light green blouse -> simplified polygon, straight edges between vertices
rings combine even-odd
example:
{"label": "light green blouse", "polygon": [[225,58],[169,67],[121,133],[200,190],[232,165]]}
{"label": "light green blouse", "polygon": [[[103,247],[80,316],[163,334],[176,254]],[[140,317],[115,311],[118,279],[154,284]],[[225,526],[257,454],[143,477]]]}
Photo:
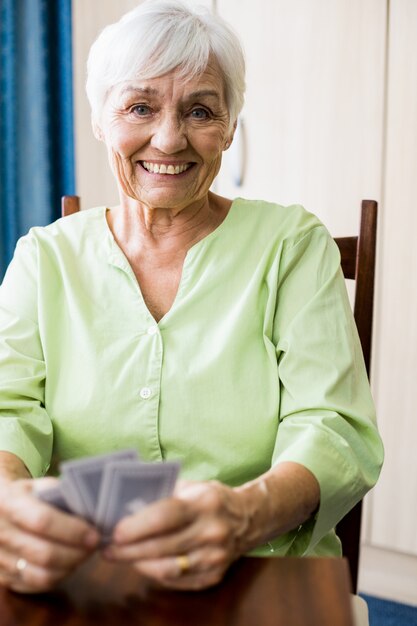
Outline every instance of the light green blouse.
{"label": "light green blouse", "polygon": [[145,460],[180,459],[183,478],[216,479],[235,486],[255,478],[278,462],[291,460],[305,465],[316,477],[321,487],[321,506],[314,519],[255,552],[267,554],[338,554],[341,548],[332,528],[377,480],[383,449],[375,427],[373,406],[356,331],[341,272],[338,248],[318,219],[299,206],[284,207],[264,202],[235,199],[224,223],[188,251],[177,295],[171,310],[157,324],[146,307],[132,269],[107,226],[104,206],[59,220],[45,228],[34,228],[19,242],[0,291],[0,449],[16,453],[34,476],[55,472],[59,460],[135,446]]}

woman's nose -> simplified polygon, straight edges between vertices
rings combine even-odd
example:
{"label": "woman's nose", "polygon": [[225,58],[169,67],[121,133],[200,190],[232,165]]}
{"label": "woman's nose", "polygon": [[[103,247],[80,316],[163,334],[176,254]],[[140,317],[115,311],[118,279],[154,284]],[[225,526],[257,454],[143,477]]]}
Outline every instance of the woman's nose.
{"label": "woman's nose", "polygon": [[166,115],[156,123],[151,141],[151,146],[166,154],[173,154],[185,149],[187,146],[187,139],[184,127],[181,121],[175,116]]}

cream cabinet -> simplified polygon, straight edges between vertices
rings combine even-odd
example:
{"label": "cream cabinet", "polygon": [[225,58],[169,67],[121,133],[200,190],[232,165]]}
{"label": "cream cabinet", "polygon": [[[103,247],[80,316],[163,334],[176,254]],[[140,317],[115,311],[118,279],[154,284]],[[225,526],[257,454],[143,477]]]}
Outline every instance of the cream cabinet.
{"label": "cream cabinet", "polygon": [[384,79],[386,5],[379,0],[261,0],[255,5],[248,0],[217,0],[217,10],[233,25],[243,41],[247,60],[247,96],[243,113],[245,162],[243,186],[237,187],[233,182],[236,161],[240,160],[233,147],[225,156],[223,172],[219,175],[218,190],[230,196],[240,195],[266,199],[284,204],[301,203],[321,218],[334,235],[356,233],[361,198],[380,198]]}

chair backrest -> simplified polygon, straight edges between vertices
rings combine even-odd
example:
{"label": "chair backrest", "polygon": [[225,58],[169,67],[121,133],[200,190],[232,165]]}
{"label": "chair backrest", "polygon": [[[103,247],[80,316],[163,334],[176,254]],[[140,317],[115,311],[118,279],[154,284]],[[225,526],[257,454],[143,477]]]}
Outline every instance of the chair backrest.
{"label": "chair backrest", "polygon": [[[372,339],[374,291],[376,247],[377,221],[377,202],[372,200],[363,200],[361,208],[360,230],[359,237],[335,238],[341,254],[341,265],[345,278],[355,280],[354,315],[362,348],[368,379],[370,375]],[[337,527],[337,533],[341,540],[343,548],[343,554],[347,557],[350,568],[353,592],[356,593],[358,576],[362,504],[360,501],[339,523]]]}
{"label": "chair backrest", "polygon": [[[370,373],[372,338],[374,289],[376,244],[377,220],[377,202],[373,200],[362,200],[359,236],[344,237],[335,239],[341,254],[341,265],[345,279],[355,279],[354,315],[362,348],[367,372],[369,378]],[[349,560],[352,582],[352,588],[355,593],[357,588],[361,523],[361,501],[341,520],[337,527],[337,532],[342,542],[344,555]],[[62,196],[62,216],[70,215],[80,210],[80,198],[76,196]]]}
{"label": "chair backrest", "polygon": [[372,338],[375,267],[377,223],[377,202],[373,200],[363,200],[361,208],[360,229],[359,236],[351,237],[335,238],[341,254],[341,265],[345,278],[355,280],[354,315],[360,339],[367,372],[369,377],[370,373]]}
{"label": "chair backrest", "polygon": [[62,196],[61,201],[61,213],[62,217],[68,216],[79,211],[80,211],[80,200],[79,196],[73,195],[65,195],[67,196]]}

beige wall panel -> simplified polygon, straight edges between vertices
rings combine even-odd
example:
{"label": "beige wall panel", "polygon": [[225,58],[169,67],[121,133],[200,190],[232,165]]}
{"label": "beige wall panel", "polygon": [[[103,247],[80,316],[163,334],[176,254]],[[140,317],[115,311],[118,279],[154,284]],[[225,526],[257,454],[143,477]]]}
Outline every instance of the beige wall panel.
{"label": "beige wall panel", "polygon": [[245,182],[241,188],[233,185],[231,172],[236,157],[232,150],[225,156],[224,167],[217,184],[218,192],[231,197],[240,195],[267,199],[285,204],[299,202],[320,216],[334,235],[355,233],[358,226],[360,199],[367,197],[380,199],[383,110],[384,54],[386,23],[386,1],[379,0],[259,0],[256,4],[249,0],[217,0],[217,11],[234,25],[244,44],[247,60],[247,96],[243,116],[246,130],[247,154]]}
{"label": "beige wall panel", "polygon": [[386,447],[386,460],[380,481],[373,493],[373,509],[370,539],[372,544],[417,555],[417,456],[415,450],[417,439],[417,304],[416,272],[417,268],[417,74],[417,2],[413,0],[391,0],[390,5],[386,166],[385,174],[384,209],[380,225],[381,234],[379,286],[378,293],[373,376],[380,427]]}
{"label": "beige wall panel", "polygon": [[90,116],[90,107],[85,93],[86,63],[90,47],[101,30],[107,25],[119,19],[122,14],[138,5],[138,0],[73,0],[73,39],[74,85],[75,135],[76,187],[77,193],[81,196],[83,209],[104,204],[111,206],[118,203],[118,194],[116,185],[108,164],[106,149],[102,143],[96,140],[92,134]]}
{"label": "beige wall panel", "polygon": [[[77,193],[82,197],[82,204],[84,208],[105,204],[111,206],[118,203],[118,194],[116,184],[109,167],[105,147],[93,137],[90,119],[90,107],[85,93],[86,63],[89,50],[91,45],[101,30],[107,25],[119,19],[124,13],[140,4],[140,0],[73,0],[73,40],[74,74],[75,130],[76,182]],[[187,0],[189,4],[201,4],[211,7],[212,0]]]}

